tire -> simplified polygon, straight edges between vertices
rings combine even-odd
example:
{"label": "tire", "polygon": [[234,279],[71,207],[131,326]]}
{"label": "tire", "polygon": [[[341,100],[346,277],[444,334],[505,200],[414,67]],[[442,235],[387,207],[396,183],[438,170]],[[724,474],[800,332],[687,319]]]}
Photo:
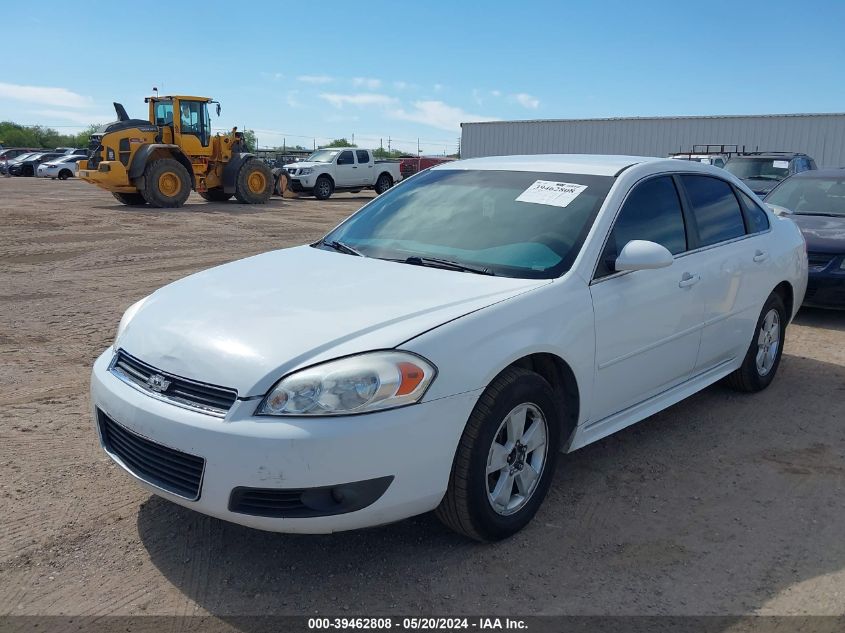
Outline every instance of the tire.
{"label": "tire", "polygon": [[147,202],[141,193],[121,193],[113,192],[113,197],[123,204],[129,206],[144,206]]}
{"label": "tire", "polygon": [[58,179],[63,180],[65,180],[73,176],[72,172],[69,170],[64,170],[60,171],[58,175]]}
{"label": "tire", "polygon": [[393,181],[391,177],[388,173],[382,173],[378,178],[376,184],[374,188],[377,194],[379,195],[383,193],[393,186]]}
{"label": "tire", "polygon": [[326,200],[331,196],[334,190],[334,185],[331,179],[326,176],[320,176],[316,182],[313,191],[314,196],[319,200]]}
{"label": "tire", "polygon": [[235,197],[242,204],[263,204],[269,201],[272,195],[274,183],[271,169],[265,162],[257,159],[252,158],[245,161],[238,173],[236,180]]}
{"label": "tire", "polygon": [[229,200],[235,194],[227,193],[220,187],[215,187],[203,192],[198,192],[203,199],[210,202],[223,202]]}
{"label": "tire", "polygon": [[[478,541],[493,541],[511,536],[530,522],[544,499],[552,480],[560,443],[560,414],[552,386],[539,375],[526,369],[511,367],[502,372],[484,391],[470,416],[457,448],[446,494],[434,513],[444,524],[455,531]],[[544,443],[527,452],[514,442],[514,437],[509,432],[508,420],[523,410],[527,412],[524,430],[530,432],[538,423],[545,432]],[[521,474],[532,470],[539,475],[523,489]],[[488,462],[497,457],[502,468],[488,474]],[[494,497],[511,499],[507,507],[494,507]],[[508,454],[504,446],[509,444],[514,447]],[[494,442],[503,448],[494,452]],[[506,491],[505,496],[496,495],[497,491]]]}
{"label": "tire", "polygon": [[281,170],[280,173],[276,175],[274,174],[275,183],[274,188],[274,194],[278,196],[283,197],[285,192],[289,187],[289,178],[287,173]]}
{"label": "tire", "polygon": [[769,386],[777,373],[782,354],[787,318],[785,307],[782,298],[776,293],[772,293],[765,303],[757,322],[751,343],[741,366],[725,378],[727,384],[735,390],[745,392],[758,392]]}
{"label": "tire", "polygon": [[156,159],[149,163],[144,170],[144,186],[141,192],[147,203],[154,207],[161,208],[177,208],[183,206],[191,191],[192,186],[190,177],[184,166],[178,161],[172,158]]}

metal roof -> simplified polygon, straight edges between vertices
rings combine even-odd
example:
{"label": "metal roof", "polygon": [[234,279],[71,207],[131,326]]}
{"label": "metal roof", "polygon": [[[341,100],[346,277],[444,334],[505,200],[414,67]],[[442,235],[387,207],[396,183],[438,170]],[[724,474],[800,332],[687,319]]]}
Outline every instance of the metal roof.
{"label": "metal roof", "polygon": [[812,117],[835,116],[845,116],[844,112],[832,112],[830,113],[795,113],[773,114],[737,114],[715,115],[678,115],[631,117],[613,117],[579,118],[537,119],[524,119],[476,121],[461,123],[461,127],[466,125],[510,123],[587,122],[626,121],[643,121],[696,120],[742,118],[751,118],[760,119],[782,117]]}

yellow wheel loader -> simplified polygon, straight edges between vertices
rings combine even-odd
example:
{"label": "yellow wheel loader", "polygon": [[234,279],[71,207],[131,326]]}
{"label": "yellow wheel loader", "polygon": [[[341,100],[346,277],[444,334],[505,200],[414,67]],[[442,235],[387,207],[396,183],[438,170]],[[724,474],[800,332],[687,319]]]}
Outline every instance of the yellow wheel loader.
{"label": "yellow wheel loader", "polygon": [[87,161],[80,161],[78,174],[80,178],[112,193],[117,200],[126,205],[149,205],[161,208],[182,207],[192,189],[207,201],[225,201],[234,196],[240,203],[253,204],[267,203],[273,193],[275,182],[270,168],[266,163],[246,150],[243,135],[234,127],[230,133],[212,135],[209,105],[215,103],[220,114],[220,104],[207,97],[177,96],[155,96],[144,99],[149,105],[149,120],[131,119],[121,104],[114,104],[118,120],[91,136],[90,154]]}

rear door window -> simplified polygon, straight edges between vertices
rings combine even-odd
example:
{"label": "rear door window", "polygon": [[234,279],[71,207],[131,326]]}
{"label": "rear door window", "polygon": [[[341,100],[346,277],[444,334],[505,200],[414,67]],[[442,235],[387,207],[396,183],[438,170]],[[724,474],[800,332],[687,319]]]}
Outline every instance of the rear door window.
{"label": "rear door window", "polygon": [[365,164],[369,163],[369,152],[366,150],[357,150],[356,152],[357,156],[357,160],[359,164]]}
{"label": "rear door window", "polygon": [[697,226],[700,246],[708,246],[743,236],[746,232],[741,208],[732,188],[727,182],[712,177],[684,174],[681,179],[687,194]]}
{"label": "rear door window", "polygon": [[743,192],[739,191],[740,197],[745,207],[747,224],[749,233],[755,233],[767,230],[770,226],[767,214],[761,207],[759,203],[755,201],[749,196]]}

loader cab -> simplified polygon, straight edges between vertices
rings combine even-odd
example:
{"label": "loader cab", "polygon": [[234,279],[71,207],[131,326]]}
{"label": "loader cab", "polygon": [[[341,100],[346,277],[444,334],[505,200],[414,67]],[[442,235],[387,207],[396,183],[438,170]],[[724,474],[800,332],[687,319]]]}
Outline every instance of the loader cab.
{"label": "loader cab", "polygon": [[150,99],[150,120],[161,129],[164,142],[179,145],[187,155],[210,155],[212,150],[210,141],[212,134],[210,116],[208,110],[208,99],[200,97],[155,97]]}

